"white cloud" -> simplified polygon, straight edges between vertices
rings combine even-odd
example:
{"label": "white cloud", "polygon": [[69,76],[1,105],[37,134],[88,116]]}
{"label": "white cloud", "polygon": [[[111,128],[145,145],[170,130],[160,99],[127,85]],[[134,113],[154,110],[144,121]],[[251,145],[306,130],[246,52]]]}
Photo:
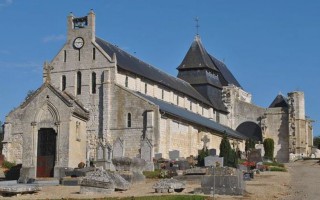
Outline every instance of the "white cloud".
{"label": "white cloud", "polygon": [[13,0],[0,0],[0,7],[4,7],[8,6],[13,3]]}
{"label": "white cloud", "polygon": [[58,41],[65,40],[66,38],[66,36],[62,34],[58,35],[50,35],[43,38],[42,41],[45,43]]}

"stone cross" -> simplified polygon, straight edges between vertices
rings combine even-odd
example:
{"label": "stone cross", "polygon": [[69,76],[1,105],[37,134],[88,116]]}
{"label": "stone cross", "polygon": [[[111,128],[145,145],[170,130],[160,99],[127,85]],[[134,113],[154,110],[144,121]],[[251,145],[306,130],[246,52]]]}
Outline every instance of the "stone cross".
{"label": "stone cross", "polygon": [[51,81],[51,71],[54,69],[53,66],[49,65],[49,63],[45,62],[44,65],[44,69],[46,72],[46,83],[50,83]]}
{"label": "stone cross", "polygon": [[206,150],[207,150],[207,143],[211,142],[210,141],[210,140],[207,136],[206,134],[201,140],[203,143],[203,149]]}

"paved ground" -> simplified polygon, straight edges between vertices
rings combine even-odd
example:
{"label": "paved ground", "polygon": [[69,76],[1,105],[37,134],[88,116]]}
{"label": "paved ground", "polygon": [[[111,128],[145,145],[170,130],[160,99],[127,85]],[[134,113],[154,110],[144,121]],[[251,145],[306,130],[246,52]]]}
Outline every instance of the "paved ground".
{"label": "paved ground", "polygon": [[298,161],[293,163],[289,163],[287,166],[290,174],[291,179],[290,182],[289,195],[284,199],[287,200],[316,200],[320,199],[320,166],[319,161],[313,160],[310,160],[306,161]]}

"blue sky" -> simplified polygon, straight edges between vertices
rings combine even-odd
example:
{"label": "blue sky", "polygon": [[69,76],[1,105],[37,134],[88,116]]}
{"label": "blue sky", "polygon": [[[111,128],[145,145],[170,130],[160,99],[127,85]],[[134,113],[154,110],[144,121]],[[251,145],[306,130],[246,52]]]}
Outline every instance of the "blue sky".
{"label": "blue sky", "polygon": [[193,40],[196,31],[194,18],[199,17],[199,31],[203,44],[207,50],[218,59],[223,60],[245,90],[253,94],[253,103],[266,108],[280,92],[285,95],[289,92],[297,90],[305,92],[307,116],[315,120],[314,127],[314,135],[320,135],[319,113],[320,97],[320,80],[318,76],[320,72],[320,1],[314,0],[303,1],[291,0],[271,0],[267,1],[253,0],[240,1],[236,0],[164,0],[158,1],[136,0],[119,0],[115,1],[97,0],[93,1],[83,0],[46,0],[0,0],[0,120],[4,122],[6,114],[21,103],[29,90],[36,90],[42,84],[42,62],[52,60],[63,45],[66,38],[66,17],[71,11],[76,16],[85,16],[92,8],[96,14],[96,35],[135,55],[141,59],[175,76],[177,72],[176,68],[182,60]]}

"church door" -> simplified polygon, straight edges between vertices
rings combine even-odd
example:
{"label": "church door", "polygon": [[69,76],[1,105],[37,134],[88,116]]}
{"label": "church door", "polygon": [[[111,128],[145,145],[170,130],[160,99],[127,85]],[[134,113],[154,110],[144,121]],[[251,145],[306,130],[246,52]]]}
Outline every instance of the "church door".
{"label": "church door", "polygon": [[37,160],[37,177],[53,177],[56,149],[56,134],[53,128],[42,128],[39,130],[38,137]]}

